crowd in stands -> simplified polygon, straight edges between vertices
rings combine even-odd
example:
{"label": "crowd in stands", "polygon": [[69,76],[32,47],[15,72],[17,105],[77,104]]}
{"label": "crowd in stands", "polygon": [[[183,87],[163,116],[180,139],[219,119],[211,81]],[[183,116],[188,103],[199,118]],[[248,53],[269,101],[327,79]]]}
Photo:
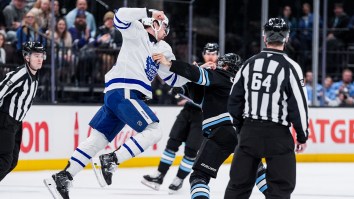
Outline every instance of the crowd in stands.
{"label": "crowd in stands", "polygon": [[[90,84],[97,83],[103,85],[105,73],[111,68],[115,61],[122,43],[121,33],[113,26],[114,13],[110,11],[106,12],[102,20],[97,23],[97,19],[88,10],[88,0],[76,0],[76,7],[66,13],[63,8],[63,0],[54,0],[54,16],[52,16],[51,7],[52,0],[2,0],[0,4],[1,11],[0,16],[0,64],[11,64],[15,65],[22,64],[21,50],[22,44],[28,41],[38,41],[44,44],[49,50],[51,44],[55,44],[55,55],[47,54],[55,57],[56,78],[59,84],[72,84],[79,85],[81,81]],[[350,46],[354,47],[354,16],[347,15],[343,3],[335,3],[333,7],[333,17],[328,20],[327,48],[329,53],[327,57],[327,66],[326,70],[328,75],[325,85],[318,84],[317,93],[320,105],[335,106],[353,106],[354,88],[352,77],[352,68],[347,68],[347,62],[342,53],[335,53],[341,50],[345,50]],[[309,71],[311,64],[313,14],[309,3],[303,3],[302,8],[302,17],[297,18],[292,15],[292,6],[284,6],[280,16],[286,20],[292,30],[287,47],[287,53],[303,67],[303,71]],[[165,104],[177,103],[174,97],[168,94],[169,87],[157,78],[153,84],[156,89],[152,103]],[[308,90],[310,104],[312,95],[312,72],[306,72],[306,86]],[[180,49],[178,47],[174,49],[178,58]],[[52,24],[55,28],[52,33]],[[50,59],[45,63],[49,65]],[[6,73],[2,70],[0,75]],[[339,79],[342,72],[342,80]],[[322,18],[320,24],[322,28]],[[186,48],[182,52],[185,54]],[[98,26],[95,24],[103,24]]]}
{"label": "crowd in stands", "polygon": [[[325,78],[324,85],[318,84],[316,86],[316,96],[320,106],[354,106],[354,91],[353,72],[349,69],[344,69],[342,73],[342,79],[334,83],[332,77],[328,76]],[[313,79],[313,73],[309,70],[305,75],[305,85],[307,89],[308,100],[308,104],[312,106]]]}

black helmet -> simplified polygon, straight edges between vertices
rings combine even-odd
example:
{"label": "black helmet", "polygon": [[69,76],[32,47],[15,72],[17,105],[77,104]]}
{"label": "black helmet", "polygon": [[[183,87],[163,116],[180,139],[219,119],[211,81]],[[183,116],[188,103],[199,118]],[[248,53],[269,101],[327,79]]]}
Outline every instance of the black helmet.
{"label": "black helmet", "polygon": [[207,52],[215,52],[215,50],[218,54],[219,50],[219,45],[216,43],[207,43],[204,48],[203,51],[203,55]]}
{"label": "black helmet", "polygon": [[264,34],[266,37],[266,42],[276,42],[285,43],[286,41],[286,39],[289,35],[289,31],[290,33],[289,27],[283,18],[270,18],[268,22],[264,25]]}
{"label": "black helmet", "polygon": [[32,52],[43,53],[45,56],[46,54],[46,53],[45,49],[41,43],[39,42],[35,42],[30,41],[26,42],[23,46],[23,51],[22,49],[23,56],[26,56],[32,53]]}
{"label": "black helmet", "polygon": [[242,59],[238,54],[232,53],[228,53],[224,55],[220,57],[219,56],[218,63],[218,67],[224,67],[226,64],[228,67],[228,69],[227,70],[233,73],[237,73],[237,72],[240,68],[243,63]]}

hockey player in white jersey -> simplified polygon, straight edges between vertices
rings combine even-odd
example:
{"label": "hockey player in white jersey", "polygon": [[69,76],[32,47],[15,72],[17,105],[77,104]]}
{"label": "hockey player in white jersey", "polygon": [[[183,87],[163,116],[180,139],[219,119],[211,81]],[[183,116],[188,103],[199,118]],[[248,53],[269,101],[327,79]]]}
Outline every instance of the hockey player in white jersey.
{"label": "hockey player in white jersey", "polygon": [[123,43],[119,55],[115,64],[111,70],[105,75],[105,89],[104,104],[90,121],[90,125],[93,129],[91,135],[79,145],[72,155],[65,169],[59,173],[53,174],[51,178],[44,180],[47,187],[55,198],[69,198],[69,189],[74,176],[83,169],[98,152],[106,147],[123,128],[127,124],[138,133],[126,141],[120,149],[111,153],[102,155],[99,158],[101,163],[104,180],[102,186],[111,184],[112,173],[119,164],[140,154],[150,146],[158,142],[162,136],[162,132],[159,128],[159,120],[150,108],[145,104],[144,99],[152,97],[151,82],[157,74],[170,86],[181,86],[189,81],[169,71],[168,67],[154,63],[151,54],[162,51],[168,59],[176,59],[170,46],[163,40],[167,35],[169,31],[168,20],[162,11],[152,10],[148,10],[145,8],[120,8],[115,14],[114,23],[115,27],[122,33],[123,39]]}

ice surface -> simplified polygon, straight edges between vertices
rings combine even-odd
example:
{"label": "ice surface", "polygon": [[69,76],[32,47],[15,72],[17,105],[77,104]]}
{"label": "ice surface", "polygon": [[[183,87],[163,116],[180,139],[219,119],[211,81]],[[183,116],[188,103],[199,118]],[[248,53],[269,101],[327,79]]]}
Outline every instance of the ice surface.
{"label": "ice surface", "polygon": [[[155,191],[145,186],[140,183],[143,175],[152,173],[156,168],[150,167],[145,168],[119,168],[113,177],[113,183],[109,188],[101,189],[97,182],[92,170],[84,170],[75,177],[74,186],[71,190],[71,198],[74,199],[182,199],[189,199],[189,183],[187,178],[182,188],[176,195],[168,195],[168,186],[176,174],[178,167],[172,167],[166,176],[160,191]],[[354,199],[354,163],[299,163],[297,167],[297,185],[291,199],[338,199],[347,198]],[[11,172],[0,184],[0,199],[50,199],[51,195],[43,184],[43,179],[48,177],[56,171],[40,171],[36,172]],[[223,165],[220,169],[217,179],[212,180],[210,184],[211,190],[211,199],[222,199],[224,194],[225,188],[228,182],[230,165]],[[264,198],[258,190],[254,188],[251,199],[255,199]]]}

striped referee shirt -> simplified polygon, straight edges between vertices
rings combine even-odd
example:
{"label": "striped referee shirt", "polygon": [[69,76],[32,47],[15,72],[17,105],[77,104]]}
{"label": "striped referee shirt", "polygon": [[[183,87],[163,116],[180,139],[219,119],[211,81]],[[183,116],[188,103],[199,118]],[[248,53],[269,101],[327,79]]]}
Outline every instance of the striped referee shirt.
{"label": "striped referee shirt", "polygon": [[266,48],[265,49],[245,62],[241,69],[237,74],[235,78],[233,87],[230,94],[228,108],[233,120],[235,126],[241,126],[244,118],[250,118],[270,121],[287,126],[293,125],[297,133],[297,140],[301,143],[305,143],[308,137],[308,111],[306,89],[302,72],[300,66],[282,51]]}
{"label": "striped referee shirt", "polygon": [[30,108],[34,97],[35,97],[38,85],[38,72],[35,76],[31,73],[27,66],[22,65],[14,71],[7,73],[5,79],[1,81],[0,86],[0,111],[6,113],[13,118],[18,121],[22,121],[24,118],[27,112]]}

